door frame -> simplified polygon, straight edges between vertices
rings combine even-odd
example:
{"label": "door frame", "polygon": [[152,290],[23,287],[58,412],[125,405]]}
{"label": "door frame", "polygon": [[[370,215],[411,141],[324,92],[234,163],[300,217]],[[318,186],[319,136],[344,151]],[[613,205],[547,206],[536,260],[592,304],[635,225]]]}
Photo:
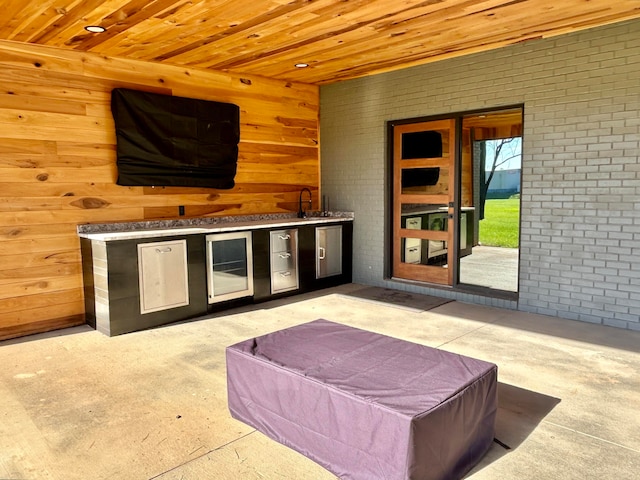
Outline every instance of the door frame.
{"label": "door frame", "polygon": [[[503,110],[521,109],[522,115],[523,133],[524,131],[525,106],[523,103],[502,105],[489,108],[476,109],[433,115],[390,120],[386,122],[386,149],[387,163],[385,171],[384,215],[384,280],[423,284],[429,287],[451,289],[465,292],[469,289],[459,283],[460,256],[459,251],[460,242],[459,235],[453,235],[449,244],[453,252],[453,267],[450,274],[451,284],[446,285],[394,277],[393,272],[395,233],[396,212],[394,206],[394,151],[395,147],[394,136],[394,128],[400,125],[454,119],[455,123],[454,168],[453,175],[454,179],[453,207],[448,210],[453,213],[452,226],[455,233],[459,232],[460,226],[461,199],[462,137],[463,117],[486,114],[495,114]],[[485,289],[471,288],[474,293],[479,293]],[[491,294],[492,290],[487,287],[485,292]],[[494,291],[501,292],[498,296],[505,296],[503,291]],[[519,297],[516,292],[513,298]]]}

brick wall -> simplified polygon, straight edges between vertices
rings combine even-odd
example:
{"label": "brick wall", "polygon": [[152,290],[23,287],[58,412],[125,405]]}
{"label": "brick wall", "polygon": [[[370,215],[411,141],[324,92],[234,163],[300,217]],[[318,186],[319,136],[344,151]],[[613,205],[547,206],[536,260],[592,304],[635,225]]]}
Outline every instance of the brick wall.
{"label": "brick wall", "polygon": [[[493,51],[321,87],[321,148],[323,193],[330,197],[332,209],[354,210],[354,281],[515,309],[636,330],[640,330],[640,46],[640,21],[631,21],[544,40],[533,41]],[[497,107],[524,103],[524,124],[520,267],[518,302],[447,290],[435,290],[385,279],[387,184],[386,121]]]}

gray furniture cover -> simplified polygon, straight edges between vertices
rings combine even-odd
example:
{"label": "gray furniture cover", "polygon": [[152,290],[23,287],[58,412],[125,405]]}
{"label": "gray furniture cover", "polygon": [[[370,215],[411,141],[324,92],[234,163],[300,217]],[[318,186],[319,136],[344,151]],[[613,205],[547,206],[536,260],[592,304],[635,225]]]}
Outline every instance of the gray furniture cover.
{"label": "gray furniture cover", "polygon": [[421,479],[460,479],[483,457],[493,441],[497,399],[497,368],[494,364],[320,319],[235,344],[226,349],[228,396],[228,404],[232,416],[310,458],[343,479]]}

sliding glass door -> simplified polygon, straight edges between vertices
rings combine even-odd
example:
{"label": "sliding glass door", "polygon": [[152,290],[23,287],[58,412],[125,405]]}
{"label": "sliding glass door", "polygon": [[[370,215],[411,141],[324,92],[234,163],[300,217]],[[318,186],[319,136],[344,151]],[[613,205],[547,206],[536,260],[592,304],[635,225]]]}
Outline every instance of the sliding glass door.
{"label": "sliding glass door", "polygon": [[[509,146],[521,145],[522,125],[522,106],[477,113],[461,114],[440,120],[409,120],[390,123],[390,133],[392,137],[391,180],[392,193],[391,276],[399,279],[453,286],[475,287],[512,292],[517,291],[519,217],[517,213],[509,216],[510,223],[505,219],[510,211],[519,207],[520,150]],[[479,234],[489,230],[479,228],[487,223],[485,206],[503,209],[494,215],[501,228],[497,240]],[[506,195],[506,200],[493,201],[497,194]],[[490,143],[497,146],[488,154]]]}

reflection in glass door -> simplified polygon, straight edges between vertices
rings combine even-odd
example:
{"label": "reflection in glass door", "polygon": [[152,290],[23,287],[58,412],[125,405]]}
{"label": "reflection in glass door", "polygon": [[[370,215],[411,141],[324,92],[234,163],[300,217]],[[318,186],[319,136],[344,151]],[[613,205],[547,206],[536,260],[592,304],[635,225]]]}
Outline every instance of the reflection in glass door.
{"label": "reflection in glass door", "polygon": [[459,284],[504,292],[518,292],[520,201],[522,119],[522,107],[508,109],[467,115],[462,118],[462,169],[461,173],[462,193],[461,216],[468,212],[467,222],[460,221],[461,226],[468,224],[467,249],[460,244]]}
{"label": "reflection in glass door", "polygon": [[451,267],[454,253],[448,246],[452,244],[453,228],[455,138],[455,119],[397,125],[393,126],[393,210],[393,277],[451,285],[453,280]]}

